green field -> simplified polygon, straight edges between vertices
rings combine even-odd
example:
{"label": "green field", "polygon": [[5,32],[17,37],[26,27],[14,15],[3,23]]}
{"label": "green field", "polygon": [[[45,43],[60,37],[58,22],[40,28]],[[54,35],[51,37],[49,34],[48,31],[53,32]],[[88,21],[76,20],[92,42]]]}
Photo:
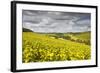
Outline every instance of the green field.
{"label": "green field", "polygon": [[61,61],[68,60],[66,61],[77,60],[89,60],[91,58],[90,39],[90,32],[73,33],[37,33],[33,32],[29,31],[31,32],[23,32],[23,42],[22,57],[23,63],[36,62],[40,62],[55,61]]}

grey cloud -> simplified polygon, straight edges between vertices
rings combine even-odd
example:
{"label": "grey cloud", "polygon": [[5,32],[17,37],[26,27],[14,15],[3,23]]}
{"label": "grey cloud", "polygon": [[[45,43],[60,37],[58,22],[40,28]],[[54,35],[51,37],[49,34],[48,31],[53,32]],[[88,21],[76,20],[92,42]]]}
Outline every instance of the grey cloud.
{"label": "grey cloud", "polygon": [[90,25],[90,23],[91,23],[89,19],[85,19],[83,20],[77,21],[77,24],[82,25]]}
{"label": "grey cloud", "polygon": [[66,12],[62,12],[46,11],[41,11],[27,10],[23,10],[23,27],[26,28],[30,29],[36,32],[77,32],[90,31],[91,26],[90,23],[91,25],[90,20],[90,14],[88,13],[78,13]]}

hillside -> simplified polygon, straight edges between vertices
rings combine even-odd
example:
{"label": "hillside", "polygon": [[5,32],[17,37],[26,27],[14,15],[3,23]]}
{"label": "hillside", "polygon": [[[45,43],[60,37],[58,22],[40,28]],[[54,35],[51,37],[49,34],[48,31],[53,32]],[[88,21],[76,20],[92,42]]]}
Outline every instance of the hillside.
{"label": "hillside", "polygon": [[69,33],[38,33],[46,36],[57,38],[56,39],[60,38],[72,41],[82,43],[89,45],[91,45],[91,42],[90,44],[91,40],[90,42],[91,38],[90,35],[91,37],[91,32],[80,32],[74,33],[76,32],[72,33],[73,32]]}
{"label": "hillside", "polygon": [[[65,39],[61,38],[56,38],[49,36],[47,35],[49,34],[40,34],[32,32],[23,32],[23,60],[22,58],[23,62],[24,63],[35,62],[39,62],[54,61],[61,61],[68,60],[66,61],[75,60],[87,60],[91,58],[91,51],[90,46],[83,43],[81,43]],[[61,35],[60,33],[59,35]]]}

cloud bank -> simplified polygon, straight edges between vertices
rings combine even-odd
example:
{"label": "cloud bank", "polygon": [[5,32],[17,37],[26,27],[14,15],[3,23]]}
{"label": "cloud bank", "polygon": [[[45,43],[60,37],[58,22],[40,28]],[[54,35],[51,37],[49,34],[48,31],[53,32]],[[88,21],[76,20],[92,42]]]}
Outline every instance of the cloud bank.
{"label": "cloud bank", "polygon": [[64,12],[48,11],[43,11],[27,10],[23,10],[22,14],[23,16],[22,15],[23,19],[22,17],[23,28],[27,28],[33,30],[34,32],[38,32],[51,33],[55,32],[58,33],[58,32],[60,33],[75,32],[81,32],[90,31],[91,27],[91,17],[90,13],[80,13],[68,12]]}

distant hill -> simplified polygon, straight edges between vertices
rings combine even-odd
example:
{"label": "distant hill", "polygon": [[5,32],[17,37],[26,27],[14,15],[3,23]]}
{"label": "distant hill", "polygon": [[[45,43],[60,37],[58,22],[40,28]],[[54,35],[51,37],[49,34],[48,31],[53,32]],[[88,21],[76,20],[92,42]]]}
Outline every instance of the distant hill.
{"label": "distant hill", "polygon": [[45,35],[50,37],[54,37],[56,39],[62,38],[66,40],[69,40],[74,42],[83,43],[87,45],[91,45],[91,32],[89,31],[85,32],[76,32],[62,33],[37,33],[40,34]]}
{"label": "distant hill", "polygon": [[34,32],[32,30],[25,28],[23,28],[23,32]]}

